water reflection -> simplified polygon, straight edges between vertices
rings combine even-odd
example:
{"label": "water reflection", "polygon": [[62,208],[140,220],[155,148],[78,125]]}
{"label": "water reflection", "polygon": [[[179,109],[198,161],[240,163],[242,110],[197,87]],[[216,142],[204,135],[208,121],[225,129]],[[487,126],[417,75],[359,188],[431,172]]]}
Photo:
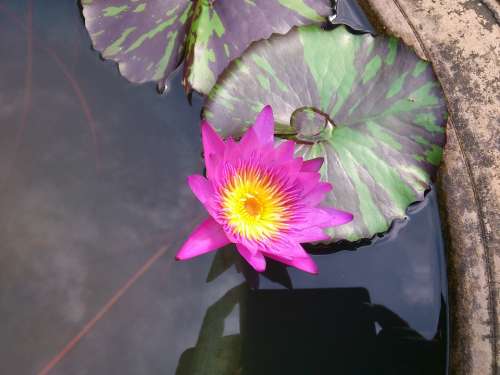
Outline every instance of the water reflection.
{"label": "water reflection", "polygon": [[[53,0],[33,3],[32,18],[27,1],[18,0],[0,6],[0,183],[0,239],[0,315],[3,324],[0,339],[0,374],[33,374],[39,371],[82,331],[160,247],[168,250],[100,319],[97,323],[57,364],[49,374],[203,374],[223,375],[227,373],[259,375],[279,364],[309,369],[300,375],[323,374],[333,367],[340,374],[349,374],[347,367],[367,369],[364,374],[392,374],[388,368],[402,359],[420,371],[420,363],[432,364],[432,360],[418,360],[418,350],[426,359],[438,354],[436,342],[446,343],[442,319],[444,312],[441,296],[446,296],[446,279],[436,195],[431,192],[426,203],[410,213],[409,221],[375,243],[350,252],[344,243],[313,256],[321,272],[317,277],[271,262],[263,276],[251,271],[232,247],[185,262],[172,264],[176,249],[206,213],[184,182],[188,174],[202,172],[199,117],[202,101],[194,96],[192,108],[187,103],[178,77],[172,82],[169,94],[160,97],[151,86],[133,86],[120,77],[114,64],[102,62],[90,48],[90,41],[81,20],[76,2]],[[29,55],[33,60],[30,102],[25,107],[25,72]],[[15,139],[23,120],[25,124],[17,147]],[[98,143],[94,144],[91,129],[95,124]],[[442,355],[435,368],[441,369],[446,358]],[[391,310],[402,319],[389,319]],[[30,29],[34,35],[31,44],[27,42]],[[326,370],[313,372],[322,363]]]}
{"label": "water reflection", "polygon": [[[435,192],[430,192],[426,204],[413,207],[408,222],[397,223],[392,233],[356,251],[340,251],[336,246],[320,251],[315,257],[321,271],[319,276],[313,277],[270,260],[266,272],[258,274],[240,258],[232,245],[214,254],[207,279],[208,283],[220,281],[231,269],[241,274],[246,282],[228,292],[208,309],[202,324],[196,346],[185,351],[180,359],[176,374],[184,375],[201,374],[237,374],[244,375],[288,373],[294,375],[335,373],[344,374],[446,374],[447,319],[446,290],[442,241],[435,229],[439,227]],[[235,314],[239,324],[236,331],[225,335],[226,327]]]}
{"label": "water reflection", "polygon": [[[190,375],[215,374],[219,375],[314,374],[404,374],[408,375],[445,373],[446,342],[442,336],[446,330],[446,307],[443,300],[438,328],[435,337],[427,339],[422,336],[403,319],[385,306],[371,303],[369,292],[364,288],[344,288],[297,290],[262,290],[249,288],[245,283],[231,289],[221,298],[208,308],[202,324],[196,346],[185,351],[179,360],[176,375]],[[240,332],[236,334],[224,335],[225,322],[238,305]]]}
{"label": "water reflection", "polygon": [[182,354],[176,371],[176,375],[210,374],[231,375],[238,374],[241,366],[242,338],[240,334],[236,334],[224,336],[224,325],[226,319],[236,306],[245,303],[245,297],[247,290],[246,285],[242,284],[231,289],[226,293],[216,302],[208,308],[203,321],[198,339],[195,347],[188,349]]}

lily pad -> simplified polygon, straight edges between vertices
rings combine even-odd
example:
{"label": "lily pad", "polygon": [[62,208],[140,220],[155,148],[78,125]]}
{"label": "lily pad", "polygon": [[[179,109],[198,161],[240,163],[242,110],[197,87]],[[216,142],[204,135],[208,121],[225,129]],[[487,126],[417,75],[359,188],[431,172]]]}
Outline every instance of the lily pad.
{"label": "lily pad", "polygon": [[148,81],[158,81],[163,79],[176,69],[182,61],[184,54],[184,44],[186,37],[185,28],[193,7],[192,0],[159,0],[149,1],[119,0],[82,0],[83,12],[86,26],[92,40],[94,48],[101,52],[103,58],[118,62],[121,74],[132,82],[140,83]]}
{"label": "lily pad", "polygon": [[298,143],[297,153],[307,158],[324,157],[325,161],[321,171],[323,179],[332,183],[333,189],[324,203],[355,214],[353,222],[330,230],[331,242],[343,239],[354,241],[387,231],[395,219],[404,219],[409,205],[423,199],[442,157],[447,111],[441,87],[429,63],[420,59],[416,54],[399,40],[391,37],[374,37],[369,34],[355,35],[342,26],[328,31],[312,25],[292,29],[287,35],[274,35],[270,39],[255,43],[223,73],[207,99],[204,116],[224,136],[239,137],[253,121],[263,106],[269,104],[273,107],[279,137],[295,139]]}
{"label": "lily pad", "polygon": [[122,75],[133,82],[158,81],[163,84],[168,77],[181,63],[185,58],[184,83],[187,91],[193,89],[204,94],[208,93],[219,75],[233,58],[237,57],[254,41],[269,37],[273,33],[287,33],[292,26],[325,22],[332,11],[330,0],[130,0],[82,0],[83,13],[94,47],[102,53],[103,58],[118,62]]}

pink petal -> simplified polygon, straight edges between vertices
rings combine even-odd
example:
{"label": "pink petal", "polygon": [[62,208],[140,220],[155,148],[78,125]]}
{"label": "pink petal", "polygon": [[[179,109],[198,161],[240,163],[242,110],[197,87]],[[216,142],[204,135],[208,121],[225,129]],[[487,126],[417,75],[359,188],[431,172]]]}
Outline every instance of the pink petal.
{"label": "pink petal", "polygon": [[222,228],[213,218],[208,218],[198,226],[192,233],[188,239],[177,253],[176,258],[178,260],[184,260],[192,258],[202,254],[216,250],[230,243],[230,242]]}
{"label": "pink petal", "polygon": [[325,212],[329,215],[330,215],[330,225],[328,226],[337,226],[348,223],[349,222],[353,220],[353,216],[351,213],[339,210],[334,208],[328,207],[321,207],[321,210]]}
{"label": "pink petal", "polygon": [[300,217],[300,221],[298,218],[296,223],[294,223],[294,228],[300,230],[306,229],[312,227],[317,227],[324,228],[328,227],[333,226],[332,221],[332,217],[330,213],[321,208],[313,208],[309,207],[301,210],[298,214]]}
{"label": "pink petal", "polygon": [[318,185],[320,180],[321,176],[319,173],[315,172],[303,172],[301,171],[298,176],[297,179],[299,183],[302,187],[302,192],[303,196],[307,195],[310,192]]}
{"label": "pink petal", "polygon": [[214,193],[211,185],[209,181],[204,177],[200,175],[192,175],[188,177],[188,183],[195,196],[196,196],[201,203],[206,204],[210,200]]}
{"label": "pink petal", "polygon": [[[281,162],[289,160],[293,158],[294,154],[295,146],[295,142],[290,140],[288,141],[283,142],[276,148],[275,153],[275,157],[276,161]],[[303,171],[303,166],[302,169]]]}
{"label": "pink petal", "polygon": [[257,137],[259,143],[263,144],[272,143],[274,140],[274,119],[272,110],[271,106],[265,106],[257,117],[255,124],[251,128]]}
{"label": "pink petal", "polygon": [[265,255],[270,258],[283,263],[294,267],[308,273],[314,274],[318,274],[318,268],[310,255],[304,250],[300,244],[291,242],[289,244],[289,252],[295,254],[291,259],[289,256],[283,257],[274,252],[265,252]]}
{"label": "pink petal", "polygon": [[324,200],[326,194],[331,191],[332,187],[329,183],[319,183],[303,198],[302,202],[307,205],[310,206],[316,206]]}
{"label": "pink petal", "polygon": [[265,270],[266,266],[266,262],[264,257],[261,252],[258,251],[254,253],[249,250],[248,248],[243,245],[237,242],[236,246],[238,251],[247,262],[258,272],[262,272]]}
{"label": "pink petal", "polygon": [[296,158],[289,160],[289,161],[278,164],[280,171],[280,173],[283,173],[290,182],[294,181],[302,174],[300,171],[303,163],[302,158]]}
{"label": "pink petal", "polygon": [[299,243],[308,243],[327,240],[331,237],[326,234],[322,228],[316,227],[313,227],[305,229],[293,235],[293,239]]}
{"label": "pink petal", "polygon": [[294,259],[291,265],[292,266],[298,269],[314,275],[316,275],[320,272],[316,264],[312,258],[309,255],[305,258],[298,258]]}
{"label": "pink petal", "polygon": [[323,164],[324,160],[321,156],[318,158],[312,159],[305,161],[304,162],[302,169],[303,172],[319,172],[320,169]]}
{"label": "pink petal", "polygon": [[260,150],[262,146],[251,128],[245,133],[243,138],[238,142],[236,142],[232,139],[226,140],[226,152],[224,158],[225,161],[233,162],[240,159],[247,159],[252,156],[255,151]]}
{"label": "pink petal", "polygon": [[244,148],[245,149],[250,147],[254,148],[259,145],[258,144],[258,140],[257,136],[250,126],[250,128],[246,130],[246,132],[241,139],[239,143],[240,148]]}
{"label": "pink petal", "polygon": [[203,121],[201,125],[202,138],[207,174],[210,177],[214,167],[214,158],[210,157],[213,155],[223,155],[225,146],[224,147],[224,143],[208,122]]}
{"label": "pink petal", "polygon": [[304,249],[300,245],[292,236],[287,236],[289,237],[284,238],[270,242],[264,247],[262,247],[260,251],[266,255],[271,255],[279,257],[281,259],[286,259],[291,260],[297,257],[303,257],[305,253]]}

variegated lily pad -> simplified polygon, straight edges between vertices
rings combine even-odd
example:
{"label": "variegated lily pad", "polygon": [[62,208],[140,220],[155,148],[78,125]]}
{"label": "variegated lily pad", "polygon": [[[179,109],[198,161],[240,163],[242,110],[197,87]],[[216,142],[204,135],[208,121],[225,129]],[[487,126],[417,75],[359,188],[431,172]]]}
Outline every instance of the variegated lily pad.
{"label": "variegated lily pad", "polygon": [[103,57],[118,62],[122,75],[133,82],[164,81],[185,58],[184,83],[187,90],[193,89],[202,93],[208,93],[219,75],[232,59],[238,56],[254,41],[269,37],[273,33],[287,33],[292,26],[324,22],[331,11],[331,0],[82,0],[85,22],[95,48],[101,52]]}
{"label": "variegated lily pad", "polygon": [[429,63],[418,58],[416,54],[396,38],[355,35],[342,26],[328,32],[314,25],[295,28],[286,35],[278,35],[254,44],[224,72],[209,95],[203,115],[225,136],[238,137],[251,124],[262,107],[269,104],[273,107],[279,135],[296,139],[299,143],[296,151],[305,158],[324,157],[325,161],[321,171],[323,179],[332,183],[333,189],[325,203],[354,214],[354,221],[330,231],[332,241],[343,239],[354,241],[387,231],[394,219],[405,219],[406,210],[411,203],[422,200],[441,160],[443,146],[445,142],[446,106],[441,87]]}

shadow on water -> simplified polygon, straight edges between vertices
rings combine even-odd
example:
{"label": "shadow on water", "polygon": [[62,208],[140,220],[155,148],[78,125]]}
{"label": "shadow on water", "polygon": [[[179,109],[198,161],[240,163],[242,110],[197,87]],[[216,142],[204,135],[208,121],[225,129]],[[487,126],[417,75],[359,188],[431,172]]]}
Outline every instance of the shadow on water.
{"label": "shadow on water", "polygon": [[[207,309],[195,346],[185,350],[179,359],[176,375],[215,374],[219,375],[314,374],[334,374],[417,375],[446,374],[448,332],[446,283],[445,278],[442,240],[438,231],[439,224],[435,191],[430,190],[425,203],[410,207],[408,221],[397,223],[389,234],[356,251],[342,251],[337,245],[313,256],[321,271],[319,276],[314,277],[270,260],[265,273],[257,274],[240,258],[232,245],[214,254],[206,282],[214,283],[232,268],[243,276],[246,282],[231,289]],[[239,328],[226,333],[226,326],[236,319]]]}
{"label": "shadow on water", "polygon": [[[435,374],[444,372],[446,348],[441,332],[445,331],[446,319],[446,308],[443,300],[436,336],[427,340],[410,326],[405,320],[383,305],[372,304],[368,290],[364,288],[344,288],[297,290],[257,290],[248,288],[243,284],[230,290],[220,299],[208,308],[202,324],[196,346],[185,351],[179,360],[176,375],[212,374],[222,375],[287,374],[395,374]],[[224,335],[224,322],[238,305],[239,309],[240,334]]]}

